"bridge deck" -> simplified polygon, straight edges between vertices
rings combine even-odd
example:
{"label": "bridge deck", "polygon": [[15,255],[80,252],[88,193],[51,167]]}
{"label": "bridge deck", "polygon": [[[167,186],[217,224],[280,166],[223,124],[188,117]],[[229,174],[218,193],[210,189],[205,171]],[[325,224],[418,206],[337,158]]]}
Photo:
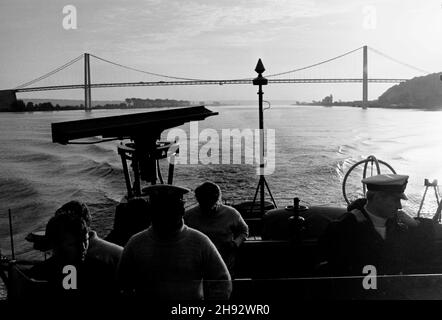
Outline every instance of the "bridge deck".
{"label": "bridge deck", "polygon": [[[188,85],[220,85],[243,84],[252,84],[252,79],[239,79],[235,80],[203,80],[181,81],[167,81],[145,82],[132,82],[110,83],[101,83],[91,84],[90,88],[128,87],[151,86],[165,86]],[[324,79],[268,79],[269,83],[315,83],[363,83],[363,78],[326,78]],[[16,89],[15,92],[23,92],[44,91],[55,90],[78,89],[85,89],[85,84],[73,84],[71,85],[50,86],[42,87],[33,87]],[[407,79],[372,78],[367,81],[373,83],[397,83],[406,81]]]}

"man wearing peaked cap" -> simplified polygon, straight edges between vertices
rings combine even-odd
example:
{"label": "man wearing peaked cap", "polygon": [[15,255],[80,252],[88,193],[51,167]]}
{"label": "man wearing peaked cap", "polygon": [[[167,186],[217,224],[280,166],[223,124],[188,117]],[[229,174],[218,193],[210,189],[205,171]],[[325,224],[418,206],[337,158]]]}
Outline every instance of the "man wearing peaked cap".
{"label": "man wearing peaked cap", "polygon": [[148,195],[151,209],[152,225],[153,229],[159,237],[167,237],[179,230],[183,222],[183,216],[185,211],[184,206],[183,195],[189,192],[190,190],[186,188],[178,186],[162,184],[153,185],[143,188],[143,194]]}
{"label": "man wearing peaked cap", "polygon": [[387,192],[396,193],[400,194],[400,198],[404,200],[409,200],[404,193],[405,189],[407,185],[409,176],[405,175],[393,174],[380,174],[363,179],[362,183],[366,184],[368,190],[373,191],[382,191]]}
{"label": "man wearing peaked cap", "polygon": [[362,180],[367,189],[366,198],[359,199],[350,204],[347,212],[337,221],[330,223],[321,241],[328,263],[330,273],[342,275],[361,275],[365,265],[372,265],[376,267],[379,274],[388,274],[419,270],[417,262],[432,257],[431,249],[434,239],[434,225],[430,219],[416,219],[412,218],[402,211],[401,200],[408,200],[404,193],[409,177],[405,175],[393,174],[383,174],[369,177]]}
{"label": "man wearing peaked cap", "polygon": [[151,227],[133,236],[125,246],[118,268],[117,277],[123,292],[129,295],[135,295],[157,300],[194,300],[209,299],[223,300],[229,298],[232,288],[230,275],[225,264],[216,248],[209,238],[200,232],[187,226],[183,223],[184,207],[183,195],[190,191],[186,188],[170,185],[153,185],[143,189],[143,193],[148,196],[152,218],[152,223]]}
{"label": "man wearing peaked cap", "polygon": [[172,185],[162,184],[158,184],[156,185],[151,185],[144,188],[143,189],[143,194],[147,195],[151,197],[171,197],[182,198],[182,196],[191,191],[188,189],[183,187]]}
{"label": "man wearing peaked cap", "polygon": [[[362,182],[367,186],[367,203],[365,207],[365,211],[374,223],[376,230],[380,233],[381,237],[385,239],[385,227],[386,219],[396,217],[401,219],[404,224],[411,225],[416,225],[417,222],[401,211],[397,211],[402,209],[401,200],[408,200],[407,196],[404,194],[408,181],[408,175],[388,174],[382,174],[369,177],[362,180]],[[382,220],[378,222],[377,217]]]}

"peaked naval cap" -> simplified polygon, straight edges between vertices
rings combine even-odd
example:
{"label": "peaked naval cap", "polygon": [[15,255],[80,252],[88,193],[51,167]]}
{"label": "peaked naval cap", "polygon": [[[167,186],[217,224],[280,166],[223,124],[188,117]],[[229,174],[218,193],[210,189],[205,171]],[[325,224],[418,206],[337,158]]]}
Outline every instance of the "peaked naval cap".
{"label": "peaked naval cap", "polygon": [[182,198],[184,194],[188,193],[190,190],[186,188],[178,186],[165,184],[158,184],[156,185],[152,185],[145,187],[142,191],[144,195],[147,195],[151,197],[172,198]]}
{"label": "peaked naval cap", "polygon": [[404,194],[408,181],[409,176],[405,175],[393,174],[382,174],[369,177],[362,180],[362,183],[366,184],[367,190],[372,191],[380,191],[392,193],[398,193],[401,199],[408,200],[407,196]]}

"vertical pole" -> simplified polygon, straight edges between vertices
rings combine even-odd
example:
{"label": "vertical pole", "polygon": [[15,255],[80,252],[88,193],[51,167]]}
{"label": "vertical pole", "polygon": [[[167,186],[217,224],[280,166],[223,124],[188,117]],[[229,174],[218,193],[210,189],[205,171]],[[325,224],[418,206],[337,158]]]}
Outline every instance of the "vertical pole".
{"label": "vertical pole", "polygon": [[85,100],[85,111],[90,111],[91,109],[91,90],[90,83],[91,85],[90,72],[90,62],[89,55],[88,53],[84,53],[84,80]]}
{"label": "vertical pole", "polygon": [[[258,89],[259,103],[259,119],[260,141],[260,168],[259,177],[260,175],[257,191],[260,187],[260,213],[262,217],[264,214],[264,199],[265,195],[264,193],[265,189],[264,164],[264,134],[263,111],[263,95],[262,86],[268,84],[268,80],[261,75],[265,70],[263,65],[261,59],[259,59],[257,64],[255,70],[258,74],[257,78],[253,79],[253,85],[258,85],[259,91]],[[256,199],[256,193],[255,196]]]}
{"label": "vertical pole", "polygon": [[170,185],[174,184],[173,183],[173,176],[174,172],[175,160],[176,155],[175,153],[171,155],[170,158],[168,174],[168,179],[167,183]]}
{"label": "vertical pole", "polygon": [[364,46],[363,49],[363,85],[362,102],[364,107],[367,106],[368,98],[368,61],[367,46]]}
{"label": "vertical pole", "polygon": [[262,86],[260,83],[258,92],[259,98],[259,119],[260,141],[260,177],[259,181],[260,189],[260,213],[262,217],[264,214],[264,207],[265,195],[264,191],[265,191],[263,171],[264,169],[264,134],[263,111],[263,95]]}
{"label": "vertical pole", "polygon": [[437,203],[439,206],[440,201],[439,196],[439,189],[437,185],[433,188],[435,188],[435,191]]}
{"label": "vertical pole", "polygon": [[417,213],[417,217],[419,218],[420,216],[420,212],[423,206],[424,201],[426,196],[426,194],[428,190],[428,186],[426,186],[423,197],[422,199]]}
{"label": "vertical pole", "polygon": [[132,168],[134,173],[134,177],[133,188],[132,187],[133,192],[133,196],[138,197],[141,195],[141,188],[140,173],[139,158],[137,152],[137,150],[134,151],[132,158]]}
{"label": "vertical pole", "polygon": [[125,149],[118,147],[118,152],[120,155],[122,162],[123,171],[125,179],[126,186],[128,193],[128,199],[132,198],[133,196],[131,178],[129,172],[129,170],[127,164],[127,158],[126,154]]}
{"label": "vertical pole", "polygon": [[12,222],[12,218],[11,211],[12,210],[8,209],[9,223],[10,234],[11,250],[12,259],[15,260],[15,255],[14,246],[13,235]]}

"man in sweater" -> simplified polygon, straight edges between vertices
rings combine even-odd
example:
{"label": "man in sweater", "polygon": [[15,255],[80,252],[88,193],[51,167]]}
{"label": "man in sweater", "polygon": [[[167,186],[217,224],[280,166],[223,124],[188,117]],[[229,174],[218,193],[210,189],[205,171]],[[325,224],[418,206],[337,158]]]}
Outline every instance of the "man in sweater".
{"label": "man in sweater", "polygon": [[238,248],[248,236],[248,227],[238,211],[230,206],[223,205],[221,202],[221,190],[217,184],[210,182],[205,182],[195,189],[195,196],[199,205],[186,211],[184,219],[186,225],[200,231],[208,236],[214,243],[224,260],[231,274],[233,273],[235,254]]}
{"label": "man in sweater", "polygon": [[198,231],[188,227],[183,222],[184,206],[183,195],[190,190],[170,185],[152,185],[143,190],[149,197],[152,215],[152,224],[150,228],[133,236],[125,246],[118,270],[117,275],[122,291],[127,295],[146,296],[154,299],[169,300],[195,300],[210,299],[223,300],[229,298],[232,288],[231,279],[226,266],[216,248],[207,236]]}

